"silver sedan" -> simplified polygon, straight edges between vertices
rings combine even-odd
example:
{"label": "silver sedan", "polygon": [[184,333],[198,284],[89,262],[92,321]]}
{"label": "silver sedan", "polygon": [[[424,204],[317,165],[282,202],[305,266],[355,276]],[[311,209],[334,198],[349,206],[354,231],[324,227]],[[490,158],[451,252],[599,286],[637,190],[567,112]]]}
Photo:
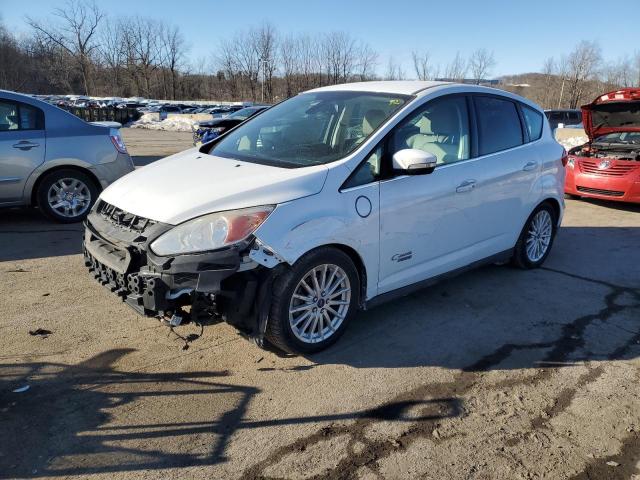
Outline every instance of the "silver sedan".
{"label": "silver sedan", "polygon": [[54,220],[66,223],[81,221],[85,218],[102,189],[134,169],[133,164],[116,124],[112,125],[86,122],[64,110],[28,96],[0,89],[0,207],[28,205],[38,206],[43,213]]}

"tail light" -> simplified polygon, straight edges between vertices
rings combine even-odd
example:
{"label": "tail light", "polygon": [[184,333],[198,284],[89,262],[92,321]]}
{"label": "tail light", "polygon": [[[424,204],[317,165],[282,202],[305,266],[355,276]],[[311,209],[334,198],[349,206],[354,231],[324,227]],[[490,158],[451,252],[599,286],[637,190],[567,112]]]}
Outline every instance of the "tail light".
{"label": "tail light", "polygon": [[569,159],[566,149],[563,149],[563,152],[561,160],[563,167],[566,167],[567,164]]}
{"label": "tail light", "polygon": [[128,153],[124,142],[118,130],[116,129],[110,129],[110,138],[114,146],[119,153],[126,154]]}

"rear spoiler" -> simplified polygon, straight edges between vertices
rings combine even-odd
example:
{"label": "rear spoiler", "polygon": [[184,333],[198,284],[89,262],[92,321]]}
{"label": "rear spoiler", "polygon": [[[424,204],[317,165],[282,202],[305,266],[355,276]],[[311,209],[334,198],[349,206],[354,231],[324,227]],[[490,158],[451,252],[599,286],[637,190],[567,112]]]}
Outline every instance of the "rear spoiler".
{"label": "rear spoiler", "polygon": [[122,128],[122,124],[118,122],[110,121],[97,121],[93,122],[87,122],[93,125],[105,127],[118,129]]}

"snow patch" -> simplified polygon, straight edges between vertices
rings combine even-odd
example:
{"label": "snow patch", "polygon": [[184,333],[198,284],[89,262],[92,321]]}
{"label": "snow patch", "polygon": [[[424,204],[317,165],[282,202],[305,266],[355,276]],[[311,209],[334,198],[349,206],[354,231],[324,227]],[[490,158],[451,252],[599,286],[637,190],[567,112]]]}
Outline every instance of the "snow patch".
{"label": "snow patch", "polygon": [[572,137],[557,139],[558,143],[560,143],[567,151],[573,148],[584,144],[588,142],[588,138],[584,136],[575,136],[577,137]]}
{"label": "snow patch", "polygon": [[154,130],[174,131],[183,132],[191,132],[193,127],[197,122],[191,118],[179,116],[172,116],[160,121],[157,114],[151,113],[153,114],[145,114],[138,120],[129,125],[130,128],[138,128]]}

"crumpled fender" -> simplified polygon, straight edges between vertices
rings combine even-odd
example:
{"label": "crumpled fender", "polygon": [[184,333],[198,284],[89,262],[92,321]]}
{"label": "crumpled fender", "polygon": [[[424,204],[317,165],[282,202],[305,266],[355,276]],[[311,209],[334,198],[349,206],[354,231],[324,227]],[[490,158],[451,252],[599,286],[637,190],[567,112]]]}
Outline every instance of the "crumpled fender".
{"label": "crumpled fender", "polygon": [[[321,246],[334,245],[346,247],[355,252],[366,273],[366,295],[367,299],[377,295],[377,276],[379,257],[379,195],[377,183],[361,186],[336,193],[340,185],[332,178],[328,178],[324,189],[318,194],[278,205],[268,219],[254,234],[257,239],[258,249],[252,252],[252,258],[258,263],[270,268],[282,262],[292,265],[306,253]],[[371,206],[367,216],[361,216],[356,209],[356,203],[360,197],[366,197]],[[329,175],[338,179],[346,177],[345,172],[338,169],[339,173]]]}

